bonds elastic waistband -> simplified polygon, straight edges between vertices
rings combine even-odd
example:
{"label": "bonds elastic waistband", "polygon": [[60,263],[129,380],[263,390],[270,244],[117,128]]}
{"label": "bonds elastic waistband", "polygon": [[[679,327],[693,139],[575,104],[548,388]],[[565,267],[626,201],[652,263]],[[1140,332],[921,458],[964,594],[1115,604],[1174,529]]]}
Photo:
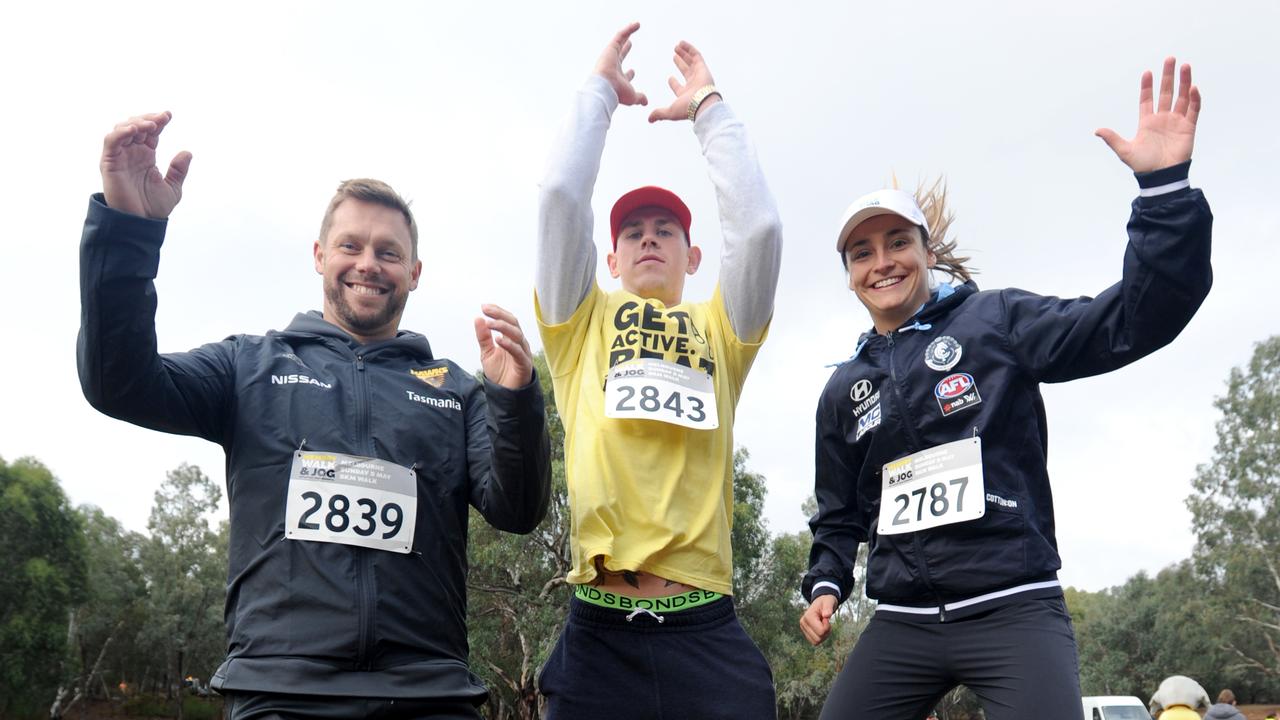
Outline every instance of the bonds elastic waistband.
{"label": "bonds elastic waistband", "polygon": [[597,606],[627,611],[642,609],[657,612],[674,612],[703,606],[725,597],[720,593],[696,589],[678,595],[650,598],[635,598],[585,585],[574,585],[574,595],[581,601]]}

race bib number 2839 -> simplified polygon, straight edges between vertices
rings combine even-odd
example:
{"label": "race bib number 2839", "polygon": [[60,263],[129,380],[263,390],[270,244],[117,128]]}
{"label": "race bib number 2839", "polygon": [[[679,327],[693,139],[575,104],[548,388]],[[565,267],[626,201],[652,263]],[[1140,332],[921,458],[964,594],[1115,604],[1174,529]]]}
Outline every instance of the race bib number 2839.
{"label": "race bib number 2839", "polygon": [[606,417],[656,420],[695,429],[715,429],[719,425],[714,387],[711,377],[704,372],[660,359],[644,358],[623,363],[610,368],[606,377],[605,392],[605,413]]}
{"label": "race bib number 2839", "polygon": [[882,535],[906,533],[982,518],[986,508],[980,437],[974,437],[933,447],[883,465],[880,510],[877,532]]}
{"label": "race bib number 2839", "polygon": [[286,535],[289,539],[347,544],[400,553],[408,553],[412,549],[417,507],[417,485],[414,470],[381,460],[337,453],[299,451],[294,453],[286,506]]}

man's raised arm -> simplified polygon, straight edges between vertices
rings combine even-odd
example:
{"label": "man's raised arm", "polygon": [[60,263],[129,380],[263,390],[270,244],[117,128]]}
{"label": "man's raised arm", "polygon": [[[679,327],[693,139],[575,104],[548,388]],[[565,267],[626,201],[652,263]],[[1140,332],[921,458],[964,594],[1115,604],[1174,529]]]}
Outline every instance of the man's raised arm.
{"label": "man's raised arm", "polygon": [[110,416],[162,431],[197,435],[220,443],[223,402],[230,396],[230,361],[227,343],[207,345],[189,353],[158,354],[154,323],[157,304],[154,284],[168,217],[181,198],[182,185],[191,161],[191,153],[178,152],[163,175],[155,164],[157,140],[172,116],[166,112],[136,116],[117,125],[105,138],[100,164],[104,193],[91,199],[80,249],[81,327],[77,345],[77,363],[82,389],[91,405]]}
{"label": "man's raised arm", "polygon": [[535,280],[538,304],[544,323],[553,325],[566,321],[586,296],[594,278],[596,255],[592,234],[593,216],[590,203],[612,114],[618,105],[646,105],[648,99],[631,84],[635,71],[622,69],[622,63],[631,49],[630,37],[639,27],[639,23],[632,23],[618,32],[601,53],[591,76],[577,94],[574,106],[553,146],[546,174],[540,188],[537,270]]}
{"label": "man's raised arm", "polygon": [[691,119],[708,165],[708,171],[716,191],[723,239],[720,285],[728,316],[736,334],[746,342],[759,342],[772,315],[781,257],[782,235],[780,218],[744,126],[721,99],[705,59],[693,45],[682,41],[675,48],[673,60],[684,81],[670,77],[669,84],[676,97],[668,107],[654,110],[649,121]]}

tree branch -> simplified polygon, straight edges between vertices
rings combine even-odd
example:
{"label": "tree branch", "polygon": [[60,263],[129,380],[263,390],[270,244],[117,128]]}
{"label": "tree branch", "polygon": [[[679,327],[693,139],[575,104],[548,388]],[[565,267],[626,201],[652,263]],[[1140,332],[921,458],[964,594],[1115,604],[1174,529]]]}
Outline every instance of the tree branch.
{"label": "tree branch", "polygon": [[485,659],[485,664],[498,676],[500,680],[510,688],[514,692],[518,693],[519,689],[518,687],[502,669],[491,661]]}
{"label": "tree branch", "polygon": [[1243,615],[1238,615],[1237,619],[1247,623],[1259,626],[1278,632],[1280,632],[1280,624],[1270,623],[1259,620],[1258,619]]}
{"label": "tree branch", "polygon": [[538,596],[539,600],[545,600],[551,591],[557,587],[566,584],[566,577],[563,575],[556,575],[549,579],[544,585]]}
{"label": "tree branch", "polygon": [[1280,613],[1280,606],[1273,605],[1259,599],[1255,598],[1250,598],[1250,601],[1263,607],[1273,612]]}
{"label": "tree branch", "polygon": [[1271,576],[1274,585],[1277,591],[1280,592],[1280,572],[1272,558],[1266,550],[1266,545],[1262,540],[1256,521],[1250,521],[1249,526],[1255,546],[1263,550],[1260,554]]}
{"label": "tree branch", "polygon": [[468,581],[467,584],[468,589],[484,592],[517,596],[519,595],[519,591],[515,589],[507,587],[488,585]]}

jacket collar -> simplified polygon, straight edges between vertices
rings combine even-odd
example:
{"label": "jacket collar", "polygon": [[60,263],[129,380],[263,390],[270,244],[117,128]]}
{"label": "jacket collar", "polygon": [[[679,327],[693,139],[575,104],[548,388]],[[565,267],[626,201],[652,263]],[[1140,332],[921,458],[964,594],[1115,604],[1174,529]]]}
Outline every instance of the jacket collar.
{"label": "jacket collar", "polygon": [[[969,296],[976,293],[978,289],[974,281],[970,280],[959,286],[941,285],[933,291],[931,296],[911,318],[894,332],[900,332],[910,329],[915,329],[919,326],[928,324],[932,320],[942,316],[965,301]],[[859,347],[869,339],[877,334],[874,326],[859,337],[858,343]]]}
{"label": "jacket collar", "polygon": [[324,319],[321,312],[313,310],[303,313],[298,313],[281,334],[299,338],[307,338],[319,341],[335,341],[353,350],[371,351],[375,349],[392,348],[429,360],[434,359],[430,345],[424,336],[410,331],[400,330],[394,338],[362,345],[337,326]]}
{"label": "jacket collar", "polygon": [[929,301],[924,304],[909,323],[927,323],[936,318],[943,316],[952,309],[962,303],[971,295],[977,293],[978,289],[975,282],[971,280],[959,286],[942,285],[934,292]]}
{"label": "jacket collar", "polygon": [[[940,285],[933,293],[930,299],[917,311],[915,315],[894,332],[904,332],[908,330],[931,330],[930,320],[940,317],[963,302],[971,295],[978,291],[976,284],[971,280],[959,286]],[[869,340],[878,335],[874,327],[859,336],[853,355],[845,361],[833,363],[837,366],[856,360]]]}

